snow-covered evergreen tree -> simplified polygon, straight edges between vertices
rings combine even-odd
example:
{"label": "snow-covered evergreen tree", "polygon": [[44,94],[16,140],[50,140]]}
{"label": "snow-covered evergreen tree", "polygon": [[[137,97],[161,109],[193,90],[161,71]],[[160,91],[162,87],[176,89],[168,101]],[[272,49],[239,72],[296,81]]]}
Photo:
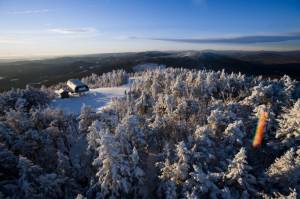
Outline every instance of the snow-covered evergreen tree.
{"label": "snow-covered evergreen tree", "polygon": [[176,154],[178,158],[177,162],[174,165],[174,176],[176,180],[178,183],[182,183],[188,176],[190,168],[190,155],[188,150],[184,142],[181,142],[176,145]]}
{"label": "snow-covered evergreen tree", "polygon": [[292,148],[289,150],[283,155],[279,158],[277,158],[273,164],[271,164],[266,173],[269,179],[269,183],[274,184],[276,184],[281,190],[277,190],[280,191],[288,191],[289,186],[290,187],[295,187],[297,184],[299,180],[300,174],[300,149],[296,150]]}
{"label": "snow-covered evergreen tree", "polygon": [[79,129],[84,132],[86,132],[87,131],[89,126],[91,125],[94,120],[96,120],[96,113],[93,111],[91,107],[84,105],[81,108],[81,112],[79,118],[80,119],[79,124]]}
{"label": "snow-covered evergreen tree", "polygon": [[250,172],[252,168],[248,164],[247,160],[246,159],[246,152],[245,148],[242,147],[239,152],[235,155],[234,159],[231,162],[228,167],[228,169],[224,176],[225,181],[228,186],[232,187],[233,191],[233,192],[238,191],[238,193],[234,193],[239,195],[239,197],[242,197],[244,191],[246,191],[244,194],[247,192],[252,194],[256,192],[253,186],[256,182],[256,178],[251,174],[248,172]]}
{"label": "snow-covered evergreen tree", "polygon": [[134,147],[131,155],[130,156],[129,162],[131,170],[130,172],[131,174],[131,180],[132,184],[131,193],[134,195],[132,196],[136,198],[139,196],[144,196],[145,198],[142,187],[143,187],[145,174],[141,167],[140,166],[140,158],[137,149]]}
{"label": "snow-covered evergreen tree", "polygon": [[196,165],[193,165],[193,172],[190,173],[190,178],[186,180],[184,186],[183,190],[186,192],[185,194],[187,198],[199,198],[206,197],[213,198],[217,198],[217,194],[221,193],[220,192],[219,188],[215,185],[213,181],[211,181],[208,175],[204,172],[202,168]]}
{"label": "snow-covered evergreen tree", "polygon": [[96,178],[96,184],[99,189],[97,193],[97,197],[106,197],[108,196],[117,197],[128,194],[131,187],[130,186],[129,178],[130,176],[130,170],[128,160],[124,159],[124,155],[121,154],[120,145],[111,133],[104,129],[100,129],[99,135],[99,139],[96,140],[98,146],[96,150],[98,154],[97,155],[93,162],[93,166],[97,169]]}
{"label": "snow-covered evergreen tree", "polygon": [[185,86],[183,81],[179,75],[176,79],[176,80],[172,88],[171,87],[172,93],[173,95],[179,97],[183,96],[185,93]]}
{"label": "snow-covered evergreen tree", "polygon": [[135,147],[138,149],[145,147],[146,144],[145,139],[145,134],[143,130],[143,125],[141,122],[141,118],[135,115],[127,115],[122,121],[120,128],[123,128],[125,132],[127,139],[133,144],[131,145]]}
{"label": "snow-covered evergreen tree", "polygon": [[119,86],[123,84],[127,83],[128,79],[128,74],[123,70],[114,70],[111,72],[105,73],[99,76],[99,75],[93,73],[92,75],[82,78],[82,80],[81,81],[86,84],[91,88],[106,87],[112,87]]}
{"label": "snow-covered evergreen tree", "polygon": [[243,139],[246,135],[245,128],[243,122],[240,120],[238,120],[228,125],[224,133],[227,138],[228,136],[228,139],[229,143],[233,144],[237,143],[241,145],[243,144]]}
{"label": "snow-covered evergreen tree", "polygon": [[292,108],[285,110],[285,113],[283,114],[282,115],[278,121],[279,121],[279,127],[276,132],[276,138],[280,140],[284,145],[291,146],[296,143],[299,143],[300,139],[300,99],[298,99],[295,103]]}
{"label": "snow-covered evergreen tree", "polygon": [[174,166],[172,165],[171,164],[169,159],[167,158],[163,164],[161,169],[161,173],[159,177],[159,178],[161,181],[158,189],[158,193],[157,193],[159,197],[167,198],[169,199],[173,199],[177,197],[176,186],[176,180],[174,177],[173,172]]}

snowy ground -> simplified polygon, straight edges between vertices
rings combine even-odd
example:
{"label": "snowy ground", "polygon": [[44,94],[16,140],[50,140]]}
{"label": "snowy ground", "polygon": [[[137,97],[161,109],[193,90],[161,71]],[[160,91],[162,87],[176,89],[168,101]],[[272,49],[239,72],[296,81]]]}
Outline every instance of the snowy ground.
{"label": "snowy ground", "polygon": [[51,102],[50,105],[52,107],[60,108],[66,111],[66,112],[71,113],[80,114],[81,107],[85,104],[86,105],[92,107],[95,111],[99,111],[100,110],[110,102],[112,98],[116,97],[120,97],[124,96],[125,90],[129,89],[130,85],[134,80],[136,78],[130,78],[128,84],[119,87],[115,87],[103,88],[92,89],[84,95],[82,96],[76,96],[68,98],[62,99],[56,99]]}

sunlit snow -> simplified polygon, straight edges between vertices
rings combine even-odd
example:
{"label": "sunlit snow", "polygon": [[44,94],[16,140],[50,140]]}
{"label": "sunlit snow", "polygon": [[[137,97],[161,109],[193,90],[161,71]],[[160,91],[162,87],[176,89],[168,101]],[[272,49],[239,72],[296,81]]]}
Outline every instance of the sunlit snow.
{"label": "sunlit snow", "polygon": [[95,110],[95,111],[99,111],[100,110],[110,102],[112,98],[116,97],[120,97],[124,96],[126,90],[128,90],[134,78],[130,78],[128,84],[118,87],[114,87],[102,88],[92,89],[84,95],[82,96],[71,96],[70,98],[60,99],[56,99],[51,102],[50,106],[53,107],[60,108],[69,113],[81,114],[80,113],[81,108],[85,103],[85,105],[89,106]]}

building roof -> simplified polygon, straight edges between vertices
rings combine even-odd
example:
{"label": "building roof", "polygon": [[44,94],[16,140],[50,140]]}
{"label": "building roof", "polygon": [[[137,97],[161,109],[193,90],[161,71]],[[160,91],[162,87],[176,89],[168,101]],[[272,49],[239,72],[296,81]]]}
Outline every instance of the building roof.
{"label": "building roof", "polygon": [[80,80],[76,79],[71,79],[67,81],[67,85],[71,90],[73,92],[84,92],[89,90],[88,86],[81,82]]}
{"label": "building roof", "polygon": [[86,86],[86,85],[82,83],[79,79],[71,79],[67,81],[69,82],[67,83],[70,83],[77,86]]}

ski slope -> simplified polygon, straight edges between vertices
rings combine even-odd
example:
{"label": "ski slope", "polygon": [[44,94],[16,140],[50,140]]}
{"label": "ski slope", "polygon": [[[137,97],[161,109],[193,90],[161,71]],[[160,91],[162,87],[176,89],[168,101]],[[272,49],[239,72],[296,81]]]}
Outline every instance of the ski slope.
{"label": "ski slope", "polygon": [[100,110],[104,107],[115,97],[120,97],[124,96],[126,90],[129,90],[129,88],[132,83],[136,78],[130,78],[128,84],[118,87],[99,88],[95,89],[90,89],[85,95],[81,96],[73,96],[69,98],[61,99],[59,98],[54,100],[50,103],[50,107],[63,109],[65,112],[69,113],[80,114],[81,107],[85,104],[86,105],[92,107],[95,111],[99,111]]}

